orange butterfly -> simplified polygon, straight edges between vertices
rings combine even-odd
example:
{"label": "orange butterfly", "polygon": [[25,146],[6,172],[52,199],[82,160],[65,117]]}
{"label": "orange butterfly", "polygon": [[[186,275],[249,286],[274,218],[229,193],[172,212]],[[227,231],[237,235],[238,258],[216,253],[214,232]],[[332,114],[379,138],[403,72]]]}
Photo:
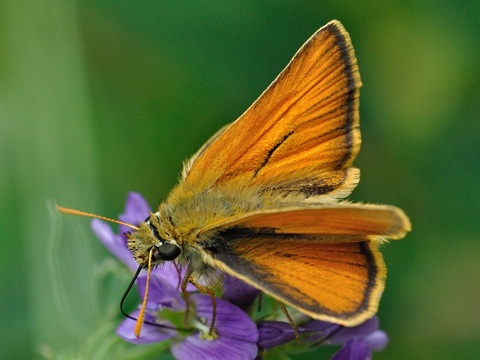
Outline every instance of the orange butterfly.
{"label": "orange butterfly", "polygon": [[[319,30],[305,43],[278,77],[240,118],[217,133],[185,164],[180,181],[155,213],[128,234],[128,246],[141,268],[149,268],[164,261],[174,261],[188,269],[181,285],[185,295],[188,282],[195,284],[200,290],[210,294],[215,310],[215,302],[211,288],[219,281],[219,270],[238,278],[278,300],[314,318],[349,326],[356,325],[375,315],[385,282],[386,268],[378,246],[386,239],[401,239],[410,229],[410,221],[401,209],[391,206],[354,204],[341,200],[350,194],[359,181],[359,170],[351,166],[360,148],[359,111],[359,90],[361,83],[354,51],[348,34],[339,21],[332,21]],[[137,331],[138,337],[143,318],[141,314]]]}

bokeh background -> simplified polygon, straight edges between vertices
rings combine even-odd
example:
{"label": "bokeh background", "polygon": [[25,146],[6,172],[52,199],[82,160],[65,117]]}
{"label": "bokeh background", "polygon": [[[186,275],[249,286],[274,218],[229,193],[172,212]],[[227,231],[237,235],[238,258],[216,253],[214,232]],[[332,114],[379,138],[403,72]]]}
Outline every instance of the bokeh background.
{"label": "bokeh background", "polygon": [[[118,302],[130,276],[102,247],[91,233],[88,219],[59,215],[52,210],[53,202],[113,217],[122,212],[127,191],[140,191],[154,207],[175,183],[183,160],[195,152],[217,129],[239,116],[269,84],[308,37],[332,18],[340,19],[352,36],[362,76],[361,116],[363,143],[356,165],[362,169],[362,180],[351,199],[401,206],[411,218],[414,231],[405,239],[383,247],[390,274],[379,313],[382,326],[392,338],[387,351],[374,355],[378,359],[475,359],[480,355],[480,26],[480,1],[287,1],[265,2],[256,1],[170,2],[154,0],[50,0],[22,1],[0,0],[0,277],[1,281],[0,350],[1,359],[62,358],[138,358],[139,348],[118,340],[112,332],[119,321]],[[152,347],[150,354],[154,356],[158,348]]]}

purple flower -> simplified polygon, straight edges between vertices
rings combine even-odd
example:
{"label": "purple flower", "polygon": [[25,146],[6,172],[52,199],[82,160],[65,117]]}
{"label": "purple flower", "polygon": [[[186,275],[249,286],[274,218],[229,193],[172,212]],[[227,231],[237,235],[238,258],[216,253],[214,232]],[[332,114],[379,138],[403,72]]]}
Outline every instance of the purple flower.
{"label": "purple flower", "polygon": [[[183,335],[174,328],[185,328],[185,324],[175,324],[171,321],[162,318],[162,311],[168,309],[170,313],[177,312],[184,314],[186,310],[186,303],[181,293],[180,284],[186,269],[178,271],[173,262],[166,262],[152,271],[145,318],[140,338],[135,338],[134,329],[136,321],[128,318],[123,321],[116,331],[119,336],[127,341],[138,344],[154,343],[172,339],[171,350],[176,359],[225,359],[225,353],[229,358],[242,359],[254,359],[257,355],[258,330],[256,325],[245,312],[235,305],[225,300],[216,299],[217,307],[214,334],[209,334],[213,311],[210,296],[202,294],[191,294],[190,299],[195,314],[191,314],[189,318],[189,326],[193,326],[187,335]],[[132,230],[127,227],[120,226],[120,234],[115,234],[109,225],[95,218],[92,222],[93,230],[102,243],[130,269],[134,271],[139,267],[127,247],[127,240],[123,233]],[[129,193],[124,214],[120,215],[120,220],[128,224],[136,225],[148,217],[150,209],[144,199],[138,193]],[[232,279],[231,285],[230,298],[234,299],[236,294],[240,296],[246,292],[251,291],[252,287],[236,284]],[[140,296],[144,297],[146,285],[146,274],[141,273],[136,281]],[[130,314],[134,319],[139,317],[139,309]],[[186,290],[192,292],[197,289],[190,283]]]}
{"label": "purple flower", "polygon": [[[93,231],[107,249],[127,266],[130,270],[134,271],[139,267],[127,247],[127,238],[122,234],[132,230],[129,228],[120,224],[119,230],[119,234],[115,234],[109,225],[103,221],[97,219],[93,219],[91,224]],[[119,216],[119,220],[129,224],[136,225],[144,220],[149,216],[150,210],[149,206],[140,194],[132,192],[130,192],[127,197],[125,212]]]}
{"label": "purple flower", "polygon": [[240,308],[245,310],[252,304],[256,297],[260,294],[260,290],[255,288],[236,278],[226,274],[224,277],[223,286],[223,294],[222,298],[230,303],[234,304]]}
{"label": "purple flower", "polygon": [[[163,341],[172,338],[178,334],[175,330],[168,328],[163,328],[158,326],[154,326],[144,322],[142,329],[141,336],[138,338],[134,335],[135,321],[131,319],[126,319],[117,327],[116,331],[117,335],[126,341],[137,344],[149,344]],[[155,323],[159,325],[165,325],[173,328],[173,324],[167,321],[159,321],[156,316],[156,312],[148,308],[145,315],[145,321],[151,323]],[[135,318],[139,317],[140,310],[137,310],[130,314],[130,315]]]}
{"label": "purple flower", "polygon": [[377,315],[354,327],[347,327],[326,322],[314,320],[307,324],[302,328],[302,332],[306,332],[310,342],[315,342],[325,344],[342,345],[342,347],[332,358],[332,360],[364,360],[371,359],[372,355],[372,351],[381,351],[388,345],[388,337],[386,333],[379,329],[379,321]]}
{"label": "purple flower", "polygon": [[367,360],[371,359],[371,351],[366,342],[359,338],[352,338],[337,352],[333,355],[332,360],[360,360],[362,359]]}
{"label": "purple flower", "polygon": [[[384,349],[388,342],[388,337],[385,332],[378,330],[379,322],[376,316],[355,327],[346,327],[339,325],[321,321],[313,320],[297,328],[302,337],[303,341],[310,345],[321,345],[325,344],[336,345],[342,345],[341,349],[332,357],[332,360],[364,360],[371,359],[372,355],[372,350],[376,351],[380,351]],[[263,321],[258,324],[259,336],[259,340],[258,344],[261,349],[270,349],[287,343],[295,339],[294,331],[289,323],[276,321]]]}
{"label": "purple flower", "polygon": [[[249,317],[246,313],[234,305],[220,299],[216,299],[217,305],[215,327],[217,338],[209,341],[204,338],[208,337],[209,325],[203,325],[203,329],[188,336],[182,341],[173,345],[172,350],[173,355],[178,359],[194,359],[203,360],[216,359],[220,360],[231,359],[254,359],[257,354],[258,331],[256,325]],[[211,300],[208,295],[200,294],[191,295],[192,300],[196,306],[197,316],[206,320],[206,324],[210,324],[212,317],[212,311]]]}
{"label": "purple flower", "polygon": [[259,338],[259,342],[258,344],[261,349],[270,349],[287,343],[295,339],[295,335],[291,325],[287,322],[273,321],[263,321],[258,324]]}
{"label": "purple flower", "polygon": [[[209,333],[213,312],[211,299],[209,295],[195,293],[197,289],[189,283],[187,290],[190,294],[190,314],[187,325],[183,324],[187,305],[184,299],[180,285],[186,270],[175,266],[174,261],[168,261],[152,270],[144,323],[140,338],[136,338],[134,334],[135,320],[127,318],[116,328],[116,333],[125,340],[137,344],[144,344],[169,341],[172,354],[178,359],[255,359],[259,349],[266,350],[285,344],[295,339],[294,331],[288,322],[278,321],[259,321],[257,325],[246,313],[260,291],[234,277],[224,275],[223,299],[216,299],[216,319],[213,333]],[[309,348],[315,345],[341,345],[341,349],[333,355],[332,360],[361,360],[370,359],[373,351],[382,351],[388,343],[388,335],[379,329],[379,322],[376,316],[357,326],[347,327],[322,321],[312,320],[299,321],[298,331]],[[109,225],[95,218],[92,222],[92,229],[103,244],[133,272],[139,267],[127,247],[127,239],[123,234],[131,229],[123,225],[119,226],[119,234],[115,234]],[[128,194],[125,211],[119,218],[125,223],[136,225],[146,219],[150,213],[150,208],[141,195],[132,192]],[[145,272],[141,272],[136,281],[140,297],[144,297],[147,277]],[[136,319],[139,315],[138,309],[129,315]]]}

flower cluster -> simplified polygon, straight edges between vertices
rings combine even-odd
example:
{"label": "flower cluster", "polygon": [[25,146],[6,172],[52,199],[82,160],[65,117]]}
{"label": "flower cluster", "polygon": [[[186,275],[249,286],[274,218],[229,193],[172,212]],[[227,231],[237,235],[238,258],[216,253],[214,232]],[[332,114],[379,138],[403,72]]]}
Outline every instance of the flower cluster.
{"label": "flower cluster", "polygon": [[[187,323],[191,328],[185,329],[182,316],[177,315],[185,313],[186,303],[180,288],[180,280],[183,275],[171,262],[167,262],[152,271],[144,325],[140,337],[136,338],[134,334],[135,321],[127,318],[116,329],[117,335],[129,342],[140,344],[154,343],[169,340],[171,352],[176,359],[254,359],[259,357],[262,352],[287,343],[295,339],[295,335],[291,325],[287,322],[262,320],[255,322],[246,311],[260,292],[235,278],[225,276],[222,299],[216,299],[215,336],[209,336],[209,328],[212,318],[212,304],[209,295],[199,294],[191,284],[186,289],[190,293],[189,300],[194,310]],[[380,351],[388,344],[388,338],[385,332],[379,330],[378,318],[375,317],[358,326],[349,328],[334,324],[315,320],[309,320],[302,323],[298,330],[303,340],[309,347],[322,344],[342,345],[340,350],[331,357],[336,360],[345,359],[355,360],[370,359],[372,351]],[[93,219],[92,224],[93,231],[106,247],[133,272],[138,266],[127,248],[124,233],[131,229],[120,225],[119,234],[114,233],[110,226],[101,220]],[[127,198],[125,212],[118,218],[124,223],[137,224],[144,220],[150,212],[150,208],[142,196],[136,193],[130,193]],[[142,271],[137,280],[137,286],[142,299],[145,293],[146,275]],[[134,319],[139,316],[139,309],[130,314]]]}

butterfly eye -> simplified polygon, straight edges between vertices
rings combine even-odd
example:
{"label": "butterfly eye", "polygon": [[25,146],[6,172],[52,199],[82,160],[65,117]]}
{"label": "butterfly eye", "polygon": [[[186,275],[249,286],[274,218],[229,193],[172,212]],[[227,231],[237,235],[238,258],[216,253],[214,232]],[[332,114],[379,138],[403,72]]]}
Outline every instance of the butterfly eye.
{"label": "butterfly eye", "polygon": [[168,261],[173,260],[179,256],[181,252],[181,250],[177,245],[169,243],[164,243],[154,248],[153,259],[155,261],[163,260]]}

